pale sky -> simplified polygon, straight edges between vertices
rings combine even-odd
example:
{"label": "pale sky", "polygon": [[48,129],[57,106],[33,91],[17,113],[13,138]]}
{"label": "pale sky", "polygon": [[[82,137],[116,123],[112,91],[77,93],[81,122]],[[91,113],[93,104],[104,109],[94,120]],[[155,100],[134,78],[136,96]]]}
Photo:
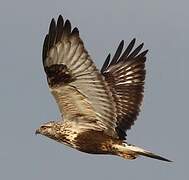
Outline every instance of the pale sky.
{"label": "pale sky", "polygon": [[[160,0],[156,1],[148,0],[92,0],[82,0],[78,1],[70,0],[18,0],[14,1],[8,0],[0,0],[0,51],[1,55],[0,66],[1,97],[0,104],[0,179],[23,179],[32,180],[43,179],[47,180],[58,179],[100,180],[131,179],[175,180],[188,178],[188,154],[189,150],[188,131],[189,122],[188,118],[189,86],[189,62],[188,58],[189,46],[189,13],[188,9],[189,5],[187,0],[174,1],[170,0]],[[49,24],[52,17],[58,18],[59,13],[72,22],[72,26],[78,27],[86,48],[99,69],[109,52],[114,53],[119,43],[123,39],[127,45],[135,36],[138,44],[144,42],[145,48],[149,49],[146,66],[147,74],[145,86],[145,94],[141,112],[135,124],[127,134],[128,142],[150,150],[174,161],[173,164],[142,157],[132,161],[122,159],[114,156],[94,155],[85,154],[65,146],[42,136],[35,136],[35,129],[46,121],[59,119],[60,115],[55,102],[49,91],[42,65],[41,54],[43,39],[48,30]]]}

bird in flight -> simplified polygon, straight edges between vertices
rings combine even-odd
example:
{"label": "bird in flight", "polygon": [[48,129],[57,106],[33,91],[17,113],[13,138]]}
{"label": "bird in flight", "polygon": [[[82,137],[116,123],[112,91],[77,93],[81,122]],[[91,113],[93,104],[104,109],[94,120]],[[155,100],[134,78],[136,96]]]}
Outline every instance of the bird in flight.
{"label": "bird in flight", "polygon": [[72,29],[71,24],[69,20],[64,21],[63,17],[60,15],[56,23],[53,18],[50,24],[49,31],[44,40],[42,56],[44,69],[47,76],[47,80],[50,90],[58,105],[61,115],[61,119],[57,121],[51,121],[43,124],[36,130],[36,134],[41,134],[59,142],[83,152],[94,154],[103,154],[116,155],[128,159],[134,159],[141,155],[161,160],[170,162],[170,160],[138,147],[127,143],[126,138],[126,131],[130,129],[137,117],[143,97],[145,74],[145,65],[147,50],[141,51],[143,47],[143,43],[134,49],[135,39],[132,40],[125,50],[123,50],[124,45],[124,41],[121,41],[113,58],[108,55],[100,71],[96,67],[87,51],[76,27]]}

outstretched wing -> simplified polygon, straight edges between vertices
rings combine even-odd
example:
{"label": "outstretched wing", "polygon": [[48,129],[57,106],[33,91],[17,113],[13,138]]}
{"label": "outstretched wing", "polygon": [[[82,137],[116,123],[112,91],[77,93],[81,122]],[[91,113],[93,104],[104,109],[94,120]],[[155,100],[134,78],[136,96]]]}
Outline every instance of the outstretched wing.
{"label": "outstretched wing", "polygon": [[54,18],[51,22],[48,34],[46,36],[43,47],[43,63],[47,78],[50,89],[59,107],[60,111],[63,116],[65,121],[72,121],[82,119],[81,125],[87,128],[96,128],[100,130],[108,130],[108,134],[115,135],[116,119],[115,108],[113,100],[108,86],[95,66],[90,57],[85,49],[82,41],[79,36],[79,32],[77,28],[71,29],[71,25],[69,20],[64,21],[61,15],[60,15],[56,24]]}
{"label": "outstretched wing", "polygon": [[125,41],[121,41],[117,50],[110,63],[110,53],[107,57],[101,70],[101,72],[104,76],[112,91],[114,100],[116,104],[117,114],[117,125],[116,130],[118,134],[120,139],[125,139],[126,135],[126,130],[130,129],[136,119],[140,109],[141,102],[143,97],[143,93],[145,76],[145,66],[146,54],[148,50],[146,50],[140,53],[143,46],[143,44],[139,45],[137,48],[132,51],[135,43],[135,39],[133,39],[128,46],[124,52],[122,53],[124,42]]}

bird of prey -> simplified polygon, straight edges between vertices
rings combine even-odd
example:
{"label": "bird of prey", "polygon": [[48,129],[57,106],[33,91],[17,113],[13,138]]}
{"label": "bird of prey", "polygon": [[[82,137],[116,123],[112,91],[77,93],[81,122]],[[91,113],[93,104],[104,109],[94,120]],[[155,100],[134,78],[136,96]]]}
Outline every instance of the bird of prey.
{"label": "bird of prey", "polygon": [[82,39],[80,37],[78,28],[72,28],[69,20],[64,21],[63,17],[60,15],[56,23],[53,18],[50,24],[49,31],[45,38],[43,48],[42,56],[44,69],[47,77],[49,88],[57,103],[61,114],[61,119],[57,121],[51,121],[43,124],[36,130],[36,134],[41,134],[59,142],[83,152],[94,154],[103,154],[116,155],[128,159],[134,159],[141,155],[161,160],[170,162],[170,160],[138,147],[127,143],[126,138],[126,132],[134,123],[140,110],[141,102],[143,98],[144,83],[145,77],[145,65],[147,50],[140,52],[143,47],[143,43],[134,49],[135,39],[132,40],[125,50],[123,51],[124,41],[121,41],[112,59],[109,53],[102,67],[101,71],[98,70],[84,46]]}

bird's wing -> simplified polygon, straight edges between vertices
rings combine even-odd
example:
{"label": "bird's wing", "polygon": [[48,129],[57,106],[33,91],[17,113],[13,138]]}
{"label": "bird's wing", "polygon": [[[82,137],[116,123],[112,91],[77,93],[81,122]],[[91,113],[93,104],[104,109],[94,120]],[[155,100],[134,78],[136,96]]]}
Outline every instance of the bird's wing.
{"label": "bird's wing", "polygon": [[103,77],[97,69],[84,47],[82,40],[80,39],[79,32],[77,28],[71,29],[71,25],[69,20],[64,21],[61,15],[60,15],[56,23],[54,19],[52,19],[49,29],[49,31],[44,41],[43,50],[43,61],[44,69],[46,73],[48,82],[51,92],[54,96],[64,120],[73,121],[79,119],[75,117],[81,117],[83,118],[78,118],[83,120],[82,124],[88,128],[95,126],[95,128],[102,130],[108,130],[109,135],[116,134],[115,130],[116,124],[116,117],[115,108],[112,96],[108,86]]}
{"label": "bird's wing", "polygon": [[124,42],[125,41],[121,41],[117,50],[110,63],[110,53],[104,63],[102,67],[101,72],[104,76],[112,92],[114,100],[116,104],[117,114],[117,125],[116,130],[118,134],[120,139],[125,139],[126,135],[126,130],[130,129],[136,119],[140,109],[141,102],[143,98],[143,94],[145,75],[145,66],[146,54],[148,50],[141,52],[143,44],[139,45],[136,49],[133,49],[135,43],[135,39],[133,39],[128,46],[124,52],[122,53]]}

